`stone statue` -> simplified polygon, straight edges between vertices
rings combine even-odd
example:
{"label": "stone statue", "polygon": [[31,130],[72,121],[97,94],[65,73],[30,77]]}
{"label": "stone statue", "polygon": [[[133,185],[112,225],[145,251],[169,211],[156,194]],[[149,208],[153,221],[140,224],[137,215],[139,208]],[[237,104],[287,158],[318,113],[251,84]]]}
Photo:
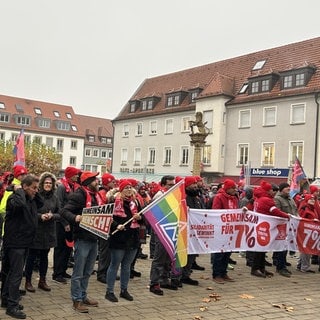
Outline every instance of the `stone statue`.
{"label": "stone statue", "polygon": [[205,134],[206,136],[209,132],[209,129],[205,126],[207,122],[205,122],[203,123],[202,117],[203,118],[202,112],[196,112],[195,118],[197,119],[194,122],[193,120],[189,121],[189,125],[191,130],[191,134],[194,134],[194,126],[197,126],[198,132],[201,134]]}

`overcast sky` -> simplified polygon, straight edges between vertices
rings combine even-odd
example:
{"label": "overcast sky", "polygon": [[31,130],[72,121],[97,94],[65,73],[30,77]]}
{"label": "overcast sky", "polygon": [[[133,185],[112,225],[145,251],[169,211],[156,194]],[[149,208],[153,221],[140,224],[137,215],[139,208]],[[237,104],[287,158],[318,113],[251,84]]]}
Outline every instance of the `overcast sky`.
{"label": "overcast sky", "polygon": [[299,1],[295,0],[157,0],[0,0],[0,94],[72,106],[76,113],[112,119],[116,116],[144,79],[246,54],[320,36],[319,25],[320,0]]}

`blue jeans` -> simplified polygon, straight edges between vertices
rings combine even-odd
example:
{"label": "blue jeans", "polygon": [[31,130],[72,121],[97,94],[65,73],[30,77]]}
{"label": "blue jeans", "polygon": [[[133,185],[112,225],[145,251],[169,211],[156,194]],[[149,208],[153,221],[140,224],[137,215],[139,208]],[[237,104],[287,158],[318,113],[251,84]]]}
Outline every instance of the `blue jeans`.
{"label": "blue jeans", "polygon": [[107,282],[107,291],[114,294],[114,285],[116,280],[117,272],[121,263],[120,278],[120,289],[123,290],[127,289],[130,277],[131,264],[133,261],[137,252],[137,248],[133,249],[110,249],[111,253],[111,261],[107,272],[107,276],[106,280]]}
{"label": "blue jeans", "polygon": [[83,301],[87,296],[87,289],[90,275],[92,274],[97,256],[98,249],[98,245],[97,241],[76,240],[74,248],[74,264],[73,271],[71,279],[71,296],[73,301]]}
{"label": "blue jeans", "polygon": [[226,252],[222,253],[212,253],[211,256],[212,272],[213,278],[219,277],[223,277],[227,275],[227,268],[229,259],[231,255],[231,252]]}

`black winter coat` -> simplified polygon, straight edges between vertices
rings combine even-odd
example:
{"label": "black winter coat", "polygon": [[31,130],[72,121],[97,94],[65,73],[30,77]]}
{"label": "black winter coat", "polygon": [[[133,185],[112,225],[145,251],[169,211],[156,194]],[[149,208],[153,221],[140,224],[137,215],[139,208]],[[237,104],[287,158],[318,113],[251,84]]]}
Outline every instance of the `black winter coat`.
{"label": "black winter coat", "polygon": [[10,195],[7,201],[4,232],[3,243],[5,248],[29,248],[33,243],[35,236],[38,223],[38,209],[43,206],[43,202],[38,192],[33,199],[29,198],[21,187],[15,191],[12,195]]}
{"label": "black winter coat", "polygon": [[[82,211],[86,206],[86,191],[80,187],[74,192],[70,194],[67,202],[60,212],[61,216],[69,222],[73,227],[73,235],[75,240],[79,239],[89,241],[98,241],[98,236],[80,227],[78,222],[75,222],[75,217],[78,215],[82,215]],[[95,197],[92,197],[91,206],[97,206],[98,204],[96,201]]]}

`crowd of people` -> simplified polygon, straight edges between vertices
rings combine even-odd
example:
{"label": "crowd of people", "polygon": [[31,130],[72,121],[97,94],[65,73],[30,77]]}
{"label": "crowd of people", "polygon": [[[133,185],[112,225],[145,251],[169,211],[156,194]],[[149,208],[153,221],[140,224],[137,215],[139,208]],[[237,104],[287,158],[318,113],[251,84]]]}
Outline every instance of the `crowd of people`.
{"label": "crowd of people", "polygon": [[[149,255],[142,253],[142,245],[150,235],[149,245],[151,261],[149,291],[156,295],[164,295],[164,289],[177,290],[185,285],[198,286],[198,281],[191,278],[192,270],[205,270],[196,261],[197,255],[188,253],[186,266],[178,270],[172,266],[172,262],[163,245],[146,220],[139,212],[153,201],[161,196],[183,179],[185,188],[187,207],[197,209],[232,209],[241,208],[264,214],[290,219],[291,214],[307,219],[320,220],[319,188],[313,186],[293,199],[290,196],[290,187],[288,183],[273,185],[265,181],[255,188],[245,187],[242,183],[227,179],[217,186],[207,186],[199,175],[182,177],[169,175],[164,175],[159,183],[155,182],[148,183],[129,178],[117,181],[111,173],[105,173],[98,180],[99,172],[82,171],[74,167],[67,167],[62,178],[58,179],[50,172],[41,173],[38,177],[29,173],[24,166],[16,165],[11,172],[4,172],[0,180],[0,220],[2,228],[1,269],[1,307],[6,309],[6,314],[14,318],[25,319],[26,315],[20,297],[27,292],[33,293],[37,290],[32,281],[32,276],[35,269],[40,273],[37,288],[46,292],[51,291],[47,279],[49,250],[53,247],[53,270],[52,279],[62,285],[70,279],[72,306],[74,310],[81,313],[88,313],[90,307],[98,307],[99,302],[87,296],[89,279],[94,272],[95,263],[98,259],[97,281],[104,283],[106,287],[105,299],[113,303],[119,302],[115,289],[116,280],[120,280],[120,298],[133,302],[134,298],[129,292],[130,279],[141,276],[141,273],[135,270],[135,263],[138,258],[146,259]],[[280,276],[291,277],[287,255],[296,253],[284,251],[272,253],[272,263],[267,261],[265,252],[243,252],[252,275],[261,278],[272,277],[274,273],[267,271],[266,266],[275,266]],[[80,226],[83,209],[113,203],[113,216],[108,240],[101,238]],[[228,270],[233,269],[236,263],[229,252],[211,254],[212,280],[218,284],[235,281],[228,274]],[[312,273],[311,261],[318,258],[301,252],[296,268],[303,273]],[[66,273],[71,259],[74,261],[72,275]],[[20,289],[23,276],[25,276],[24,288]]]}

